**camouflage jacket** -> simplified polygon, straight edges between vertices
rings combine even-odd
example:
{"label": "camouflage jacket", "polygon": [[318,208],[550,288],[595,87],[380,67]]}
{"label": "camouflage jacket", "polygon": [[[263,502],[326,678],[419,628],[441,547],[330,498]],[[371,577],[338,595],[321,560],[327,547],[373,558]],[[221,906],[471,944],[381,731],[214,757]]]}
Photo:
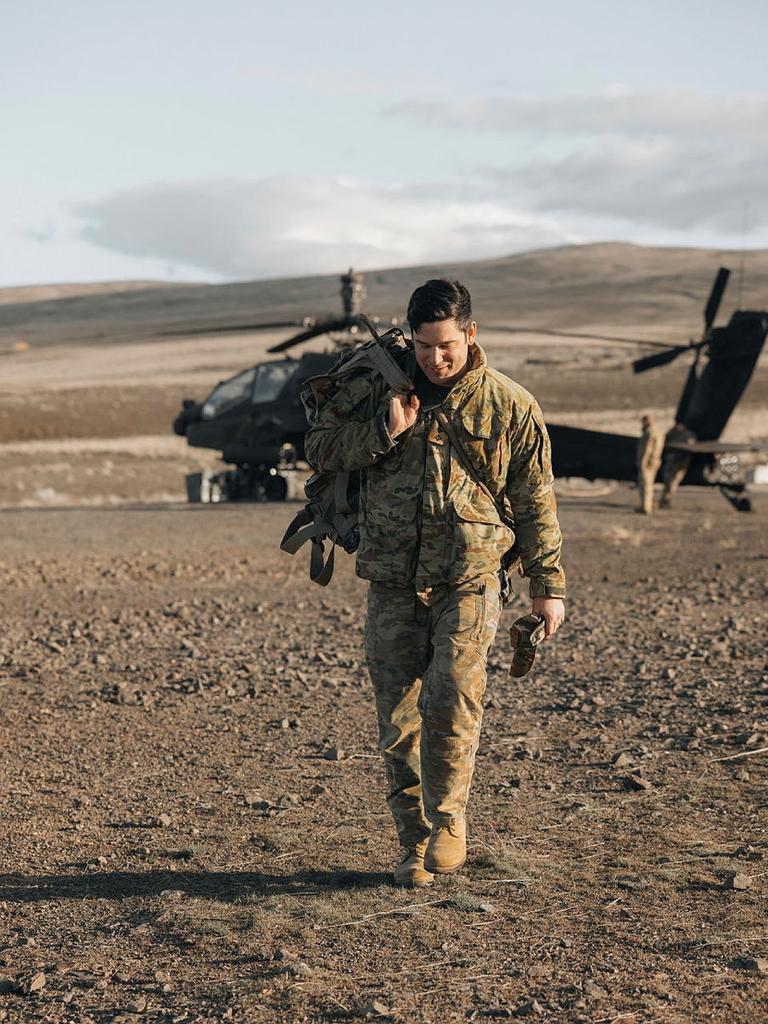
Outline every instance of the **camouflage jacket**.
{"label": "camouflage jacket", "polygon": [[[415,425],[393,440],[387,430],[390,393],[382,378],[367,376],[344,378],[335,394],[320,407],[304,441],[307,461],[321,471],[362,470],[360,498],[360,544],[357,555],[357,575],[375,582],[414,586],[421,595],[440,585],[457,585],[499,568],[501,558],[516,537],[501,520],[496,506],[465,470],[431,411],[423,402]],[[537,402],[521,386],[488,366],[483,350],[477,344],[470,349],[471,369],[442,397],[441,408],[451,422],[482,481],[513,517],[523,573],[530,578],[531,596],[565,596],[565,577],[560,564],[561,536],[557,518],[548,434]]]}

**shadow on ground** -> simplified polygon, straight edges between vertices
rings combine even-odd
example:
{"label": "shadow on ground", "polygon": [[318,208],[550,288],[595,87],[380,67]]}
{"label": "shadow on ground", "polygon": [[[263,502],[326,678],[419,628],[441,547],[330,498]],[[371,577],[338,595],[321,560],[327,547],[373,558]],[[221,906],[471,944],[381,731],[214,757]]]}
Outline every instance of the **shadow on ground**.
{"label": "shadow on ground", "polygon": [[189,895],[228,902],[239,900],[244,896],[273,896],[306,893],[308,887],[327,892],[365,890],[392,885],[391,874],[380,872],[317,871],[303,870],[290,875],[267,875],[256,872],[203,872],[153,871],[144,873],[134,872],[104,872],[89,874],[26,876],[18,874],[0,875],[0,901],[33,903],[50,900],[75,899],[110,899],[119,900],[139,896],[156,896],[171,890]]}

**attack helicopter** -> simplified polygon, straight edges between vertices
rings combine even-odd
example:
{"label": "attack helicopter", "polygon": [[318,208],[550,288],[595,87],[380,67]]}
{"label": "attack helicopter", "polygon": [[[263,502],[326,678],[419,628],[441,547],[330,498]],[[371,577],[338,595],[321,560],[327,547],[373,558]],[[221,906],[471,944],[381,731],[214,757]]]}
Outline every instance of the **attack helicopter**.
{"label": "attack helicopter", "polygon": [[[307,428],[306,415],[300,399],[301,388],[307,379],[327,372],[337,360],[341,349],[355,345],[361,328],[361,311],[366,295],[364,276],[351,268],[340,278],[342,310],[339,316],[318,320],[306,317],[299,332],[268,349],[269,354],[281,354],[282,358],[260,363],[218,384],[202,403],[186,398],[173,424],[174,433],[186,437],[189,445],[220,451],[224,462],[233,467],[216,473],[206,472],[187,475],[187,493],[190,501],[281,500],[298,495],[297,464],[304,459],[304,438]],[[298,359],[286,354],[293,347],[324,335],[332,343],[326,352],[306,352]],[[288,325],[283,323],[240,325],[205,329],[204,334],[227,330],[248,331]],[[370,317],[375,324],[396,325],[396,320]]]}
{"label": "attack helicopter", "polygon": [[[258,364],[219,384],[201,404],[187,398],[173,425],[176,433],[187,437],[189,445],[221,451],[223,461],[234,467],[216,474],[194,474],[187,478],[188,496],[192,501],[251,500],[280,500],[298,495],[297,464],[304,459],[303,439],[308,425],[299,394],[306,379],[327,372],[338,357],[339,348],[356,343],[365,291],[362,275],[351,270],[341,278],[342,316],[318,322],[305,319],[301,331],[267,350],[284,358]],[[683,485],[717,487],[737,511],[750,511],[744,455],[768,450],[764,443],[728,443],[719,440],[752,375],[768,334],[768,312],[736,310],[726,326],[713,326],[731,271],[721,266],[716,275],[703,314],[702,338],[687,345],[668,346],[652,342],[634,342],[660,349],[633,362],[634,373],[643,373],[668,364],[685,354],[694,354],[675,413],[675,423],[685,428],[686,442],[667,438],[664,458],[677,454],[688,461]],[[635,481],[637,437],[548,423],[555,477],[577,477],[592,480]],[[335,343],[328,352],[306,352],[299,360],[285,354],[292,347],[325,334]],[[492,330],[518,333],[522,328],[500,325]],[[542,329],[541,333],[571,336],[568,332]],[[241,330],[277,325],[251,325]]]}
{"label": "attack helicopter", "polygon": [[[719,440],[753,373],[768,334],[768,312],[735,310],[726,326],[713,327],[730,274],[729,268],[721,267],[716,274],[704,311],[704,326],[701,338],[687,345],[665,346],[653,344],[661,351],[635,360],[632,365],[635,373],[643,373],[668,364],[685,354],[694,354],[675,412],[676,434],[689,437],[686,441],[675,440],[668,433],[664,451],[664,460],[677,455],[688,463],[683,485],[716,487],[737,511],[751,511],[751,503],[746,495],[747,471],[743,455],[768,451],[765,443],[728,443]],[[550,424],[554,475],[560,477],[632,481],[636,479],[636,437]]]}

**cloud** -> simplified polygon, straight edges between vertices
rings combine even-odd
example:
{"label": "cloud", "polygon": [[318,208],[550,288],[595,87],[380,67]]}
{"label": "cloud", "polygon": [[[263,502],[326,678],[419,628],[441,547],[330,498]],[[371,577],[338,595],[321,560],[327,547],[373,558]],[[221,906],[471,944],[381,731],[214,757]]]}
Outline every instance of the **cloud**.
{"label": "cloud", "polygon": [[553,217],[522,211],[501,194],[502,189],[487,182],[405,186],[383,186],[351,179],[306,177],[283,177],[252,180],[234,179],[145,185],[76,208],[84,223],[81,234],[89,242],[130,256],[160,258],[231,278],[260,277],[328,272],[351,264],[362,269],[496,255],[575,240]]}
{"label": "cloud", "polygon": [[388,109],[388,114],[456,131],[505,133],[525,140],[526,160],[511,156],[508,164],[483,167],[481,177],[501,190],[512,192],[523,210],[553,216],[565,227],[610,221],[622,224],[628,238],[636,237],[637,231],[652,227],[685,241],[684,232],[709,231],[738,239],[742,227],[744,203],[748,205],[749,228],[753,233],[768,225],[768,195],[765,172],[768,161],[768,95],[714,96],[683,90],[613,90],[597,94],[554,98],[494,98],[455,103],[409,103]]}
{"label": "cloud", "polygon": [[766,195],[765,168],[768,163],[768,143],[756,145],[751,152],[714,151],[705,145],[664,144],[646,148],[613,143],[596,150],[580,150],[556,160],[537,160],[520,167],[486,169],[486,177],[500,189],[513,190],[526,209],[557,217],[563,223],[598,218],[622,221],[630,234],[634,228],[650,226],[684,239],[686,232],[706,230],[736,239],[742,229],[745,202],[748,208],[748,228],[752,233],[768,226],[768,201]]}
{"label": "cloud", "polygon": [[[389,110],[390,115],[474,135],[477,166],[460,177],[395,186],[344,177],[297,176],[145,184],[77,207],[85,241],[138,260],[161,260],[173,267],[228,279],[323,273],[355,264],[359,269],[491,257],[531,248],[608,238],[661,244],[740,245],[745,202],[748,206],[750,244],[768,244],[768,195],[764,181],[768,155],[768,96],[708,96],[688,91],[618,89],[579,97],[482,99],[460,103],[408,103]],[[500,160],[498,142],[484,148],[484,133],[490,130],[510,135],[509,158]]]}
{"label": "cloud", "polygon": [[670,89],[632,90],[618,87],[597,93],[557,97],[497,97],[451,102],[412,101],[389,107],[384,114],[449,128],[566,136],[649,136],[672,135],[690,138],[711,137],[717,139],[741,137],[747,140],[754,133],[765,134],[768,129],[768,95],[709,95],[690,90]]}

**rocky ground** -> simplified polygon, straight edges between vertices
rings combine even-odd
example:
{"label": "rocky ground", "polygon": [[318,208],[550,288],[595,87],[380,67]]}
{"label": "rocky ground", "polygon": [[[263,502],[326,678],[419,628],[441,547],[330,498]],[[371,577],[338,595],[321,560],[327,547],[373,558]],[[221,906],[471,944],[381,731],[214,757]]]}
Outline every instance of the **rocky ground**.
{"label": "rocky ground", "polygon": [[4,539],[0,561],[1,779],[5,797],[0,886],[0,1018],[9,1021],[282,1021],[385,1020],[431,1022],[524,1018],[589,1024],[760,1020],[768,1014],[768,936],[766,932],[768,709],[765,498],[757,497],[754,515],[737,515],[716,495],[686,491],[672,512],[648,520],[633,514],[634,493],[620,488],[607,495],[561,501],[572,593],[567,624],[524,681],[508,677],[509,650],[503,626],[490,662],[488,704],[471,808],[471,847],[466,870],[421,892],[398,891],[389,882],[398,851],[384,803],[371,697],[360,649],[365,589],[346,558],[327,592],[307,583],[304,558],[281,555],[276,545],[292,506],[7,509],[0,514]]}
{"label": "rocky ground", "polygon": [[[190,506],[182,504],[185,474],[216,464],[216,453],[191,450],[169,428],[183,396],[203,398],[218,381],[259,360],[282,334],[148,339],[139,330],[157,323],[157,301],[130,291],[110,297],[71,295],[70,333],[62,332],[57,304],[7,302],[0,355],[0,784],[5,797],[0,838],[0,1021],[56,1024],[242,1022],[402,1021],[410,1024],[526,1018],[559,1024],[721,1024],[768,1019],[768,812],[767,493],[756,493],[754,514],[738,516],[717,494],[685,489],[671,512],[644,519],[633,512],[637,492],[610,485],[558,482],[571,591],[566,624],[524,680],[511,680],[506,623],[491,655],[487,709],[471,807],[469,860],[463,872],[416,893],[394,889],[389,878],[399,852],[385,806],[372,700],[360,649],[365,589],[344,558],[328,591],[308,584],[306,558],[282,556],[276,545],[298,505]],[[481,336],[492,362],[535,392],[551,421],[638,434],[640,414],[651,408],[668,427],[685,377],[684,360],[637,378],[626,367],[641,349],[484,330],[510,312],[501,302],[481,317]],[[679,341],[695,328],[713,269],[703,263],[684,277],[691,254],[679,252],[662,311],[647,308],[649,272],[613,282],[600,319],[572,269],[543,280],[538,264],[527,269],[539,303],[529,320],[603,333],[663,337],[670,321]],[[186,294],[159,294],[164,322],[207,315],[213,323],[234,303],[242,317],[254,308],[246,286],[225,286],[211,307],[204,288],[189,309]],[[768,368],[764,358],[728,429],[733,440],[768,438]],[[485,291],[505,296],[509,271],[500,265]],[[620,321],[609,320],[630,293],[644,299]],[[289,310],[295,313],[308,294],[300,288]],[[29,329],[17,348],[16,321]],[[527,608],[521,596],[506,618]]]}

